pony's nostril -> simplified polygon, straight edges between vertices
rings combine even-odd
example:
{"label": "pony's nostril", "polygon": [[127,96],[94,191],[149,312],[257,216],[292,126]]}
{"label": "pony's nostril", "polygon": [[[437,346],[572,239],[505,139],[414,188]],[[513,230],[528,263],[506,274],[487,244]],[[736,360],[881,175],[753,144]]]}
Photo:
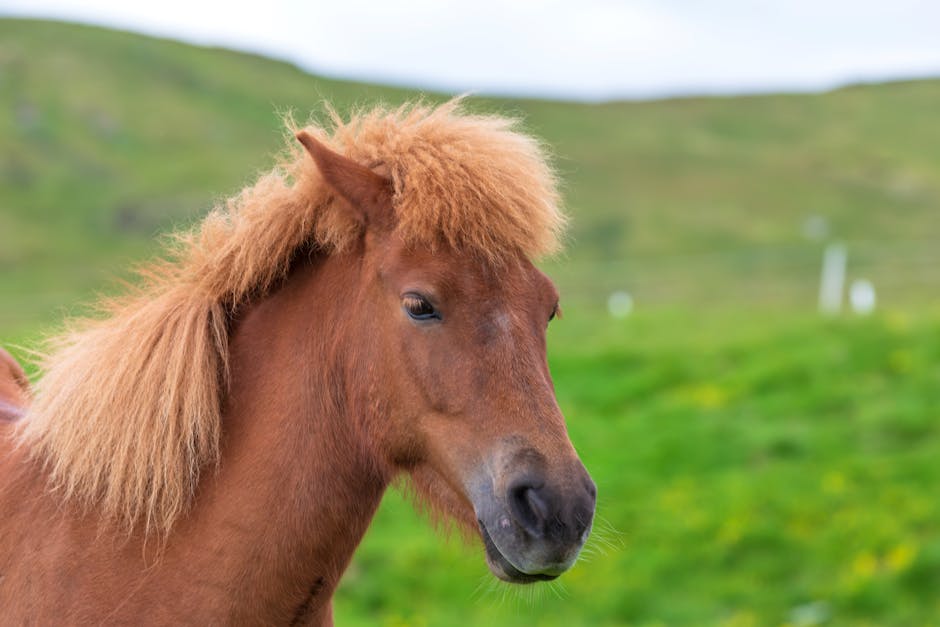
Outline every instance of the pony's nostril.
{"label": "pony's nostril", "polygon": [[590,527],[594,512],[596,489],[590,480],[585,481],[580,490],[576,485],[566,493],[561,493],[543,484],[535,483],[527,477],[518,481],[509,488],[507,495],[509,513],[518,530],[522,532],[532,539],[565,546],[584,541],[586,531]]}
{"label": "pony's nostril", "polygon": [[539,494],[539,489],[529,485],[520,485],[511,489],[509,495],[510,506],[513,516],[522,528],[531,535],[538,537],[543,535],[545,522],[548,517],[549,509],[545,499]]}
{"label": "pony's nostril", "polygon": [[543,521],[548,518],[548,507],[544,500],[537,489],[532,488],[525,490],[524,494],[529,506],[539,520]]}

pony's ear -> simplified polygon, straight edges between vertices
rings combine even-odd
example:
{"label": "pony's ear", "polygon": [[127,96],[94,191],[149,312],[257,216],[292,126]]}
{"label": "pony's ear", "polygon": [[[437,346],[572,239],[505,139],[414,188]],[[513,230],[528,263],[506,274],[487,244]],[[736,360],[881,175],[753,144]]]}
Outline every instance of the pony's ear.
{"label": "pony's ear", "polygon": [[301,129],[295,136],[306,149],[315,162],[323,178],[330,187],[359,213],[359,217],[366,226],[389,226],[392,216],[392,185],[391,180],[374,172],[369,168],[331,150],[306,131]]}

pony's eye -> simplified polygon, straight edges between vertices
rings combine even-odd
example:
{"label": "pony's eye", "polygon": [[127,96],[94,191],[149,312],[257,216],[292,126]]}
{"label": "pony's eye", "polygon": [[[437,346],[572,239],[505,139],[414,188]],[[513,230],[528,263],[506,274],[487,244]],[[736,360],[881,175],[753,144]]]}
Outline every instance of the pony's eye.
{"label": "pony's eye", "polygon": [[550,314],[548,319],[549,321],[550,322],[556,318],[556,317],[560,317],[561,311],[560,312],[560,307],[558,303],[556,303]]}
{"label": "pony's eye", "polygon": [[419,294],[413,293],[407,293],[402,298],[402,306],[405,311],[413,320],[422,321],[434,319],[441,319],[441,315],[426,298]]}

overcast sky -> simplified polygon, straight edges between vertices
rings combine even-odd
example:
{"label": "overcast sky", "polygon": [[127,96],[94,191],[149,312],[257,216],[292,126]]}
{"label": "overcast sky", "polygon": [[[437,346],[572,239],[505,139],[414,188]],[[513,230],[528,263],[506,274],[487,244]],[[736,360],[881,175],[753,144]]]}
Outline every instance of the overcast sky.
{"label": "overcast sky", "polygon": [[37,16],[89,22],[206,44],[254,51],[293,62],[310,71],[333,76],[463,92],[536,95],[595,100],[620,97],[637,98],[665,95],[820,89],[851,82],[940,75],[940,0],[646,0],[463,0],[266,0],[259,2],[180,0],[137,2],[133,0],[0,0],[0,14]]}

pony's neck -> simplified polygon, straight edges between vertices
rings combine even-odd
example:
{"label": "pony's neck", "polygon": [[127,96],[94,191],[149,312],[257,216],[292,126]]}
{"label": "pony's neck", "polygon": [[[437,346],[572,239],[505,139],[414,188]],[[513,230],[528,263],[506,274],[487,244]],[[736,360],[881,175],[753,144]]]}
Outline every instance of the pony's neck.
{"label": "pony's neck", "polygon": [[234,326],[230,347],[231,384],[223,415],[224,437],[220,472],[209,478],[195,508],[211,518],[210,526],[223,531],[206,555],[226,554],[226,565],[218,564],[244,592],[244,602],[256,605],[244,617],[288,610],[292,620],[307,613],[314,617],[329,611],[329,598],[371,520],[389,480],[389,471],[381,466],[348,399],[351,387],[345,372],[356,355],[343,305],[354,298],[349,292],[358,284],[358,266],[352,257],[323,257],[296,268],[278,291],[249,307]]}

